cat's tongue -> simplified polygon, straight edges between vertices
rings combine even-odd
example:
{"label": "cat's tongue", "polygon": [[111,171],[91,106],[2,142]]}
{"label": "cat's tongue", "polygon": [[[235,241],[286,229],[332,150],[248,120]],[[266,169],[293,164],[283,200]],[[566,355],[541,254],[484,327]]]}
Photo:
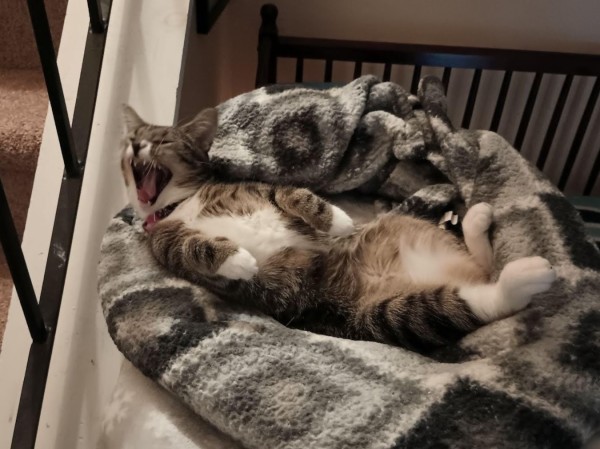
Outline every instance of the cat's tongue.
{"label": "cat's tongue", "polygon": [[155,225],[160,219],[158,212],[154,212],[156,213],[151,214],[147,217],[146,218],[143,224],[143,228],[146,232],[150,232]]}
{"label": "cat's tongue", "polygon": [[157,190],[157,170],[153,169],[149,169],[147,174],[142,178],[141,183],[137,190],[138,200],[143,203],[148,203],[154,200],[156,196]]}

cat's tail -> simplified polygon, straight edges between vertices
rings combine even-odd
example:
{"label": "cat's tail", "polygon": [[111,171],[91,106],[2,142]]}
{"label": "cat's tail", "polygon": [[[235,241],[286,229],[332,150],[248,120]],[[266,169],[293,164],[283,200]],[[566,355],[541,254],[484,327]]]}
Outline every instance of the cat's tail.
{"label": "cat's tail", "polygon": [[401,346],[420,352],[426,352],[433,349],[456,341],[485,323],[460,296],[458,289],[446,286],[411,292],[404,292],[371,304],[363,309],[357,316],[355,327],[362,338],[382,341]]}

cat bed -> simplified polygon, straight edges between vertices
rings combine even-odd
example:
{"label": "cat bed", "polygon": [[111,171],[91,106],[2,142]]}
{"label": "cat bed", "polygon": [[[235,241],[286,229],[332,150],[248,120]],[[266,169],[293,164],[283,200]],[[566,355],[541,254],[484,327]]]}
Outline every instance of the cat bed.
{"label": "cat bed", "polygon": [[265,87],[233,99],[219,106],[219,128],[210,152],[214,165],[231,179],[250,179],[307,186],[323,194],[358,192],[394,204],[398,212],[436,219],[449,209],[463,213],[465,207],[485,200],[495,208],[495,222],[491,234],[495,256],[495,275],[510,260],[533,255],[545,257],[554,265],[559,278],[549,292],[535,296],[531,305],[520,313],[482,328],[458,342],[427,357],[399,348],[371,342],[343,340],[288,328],[267,317],[226,303],[205,290],[169,274],[152,259],[141,224],[127,208],[112,220],[103,241],[99,273],[99,292],[108,329],[118,348],[136,367],[190,407],[198,415],[247,448],[476,448],[579,448],[600,430],[600,299],[600,252],[586,236],[579,216],[563,195],[496,133],[454,129],[446,116],[446,101],[440,81],[429,77],[421,81],[418,97],[408,95],[400,86],[364,76],[345,86],[325,90],[286,86]]}

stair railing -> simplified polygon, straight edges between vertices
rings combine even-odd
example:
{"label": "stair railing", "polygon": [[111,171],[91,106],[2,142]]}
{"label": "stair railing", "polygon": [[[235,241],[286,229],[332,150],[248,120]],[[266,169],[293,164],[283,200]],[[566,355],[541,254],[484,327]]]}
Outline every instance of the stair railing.
{"label": "stair railing", "polygon": [[34,449],[62,298],[80,195],[106,40],[112,0],[87,0],[89,13],[90,25],[85,47],[73,117],[71,122],[67,110],[47,15],[43,0],[27,0],[28,8],[64,164],[64,169],[39,302],[35,293],[3,186],[0,180],[0,240],[32,340],[24,377],[11,445],[11,449]]}

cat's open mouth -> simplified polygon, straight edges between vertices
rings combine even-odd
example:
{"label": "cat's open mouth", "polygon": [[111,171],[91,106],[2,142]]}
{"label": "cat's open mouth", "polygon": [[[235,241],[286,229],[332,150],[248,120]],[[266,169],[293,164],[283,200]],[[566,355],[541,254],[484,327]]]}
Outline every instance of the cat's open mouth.
{"label": "cat's open mouth", "polygon": [[162,191],[171,179],[172,175],[171,171],[165,167],[157,164],[139,160],[132,160],[131,164],[132,170],[136,185],[138,200],[142,203],[150,206],[154,204]]}

